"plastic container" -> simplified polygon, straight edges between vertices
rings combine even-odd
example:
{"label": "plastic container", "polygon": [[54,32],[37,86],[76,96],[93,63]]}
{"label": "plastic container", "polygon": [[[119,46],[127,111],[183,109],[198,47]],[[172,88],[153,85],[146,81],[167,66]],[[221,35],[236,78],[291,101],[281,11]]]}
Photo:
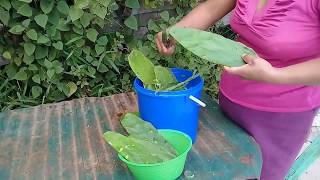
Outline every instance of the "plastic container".
{"label": "plastic container", "polygon": [[178,178],[182,174],[185,164],[187,155],[190,150],[192,146],[192,141],[190,137],[184,133],[178,131],[172,130],[159,130],[160,134],[176,149],[179,155],[175,158],[171,160],[162,163],[152,164],[140,164],[128,161],[120,155],[118,154],[119,158],[126,164],[133,175],[137,180],[173,180]]}
{"label": "plastic container", "polygon": [[[194,143],[196,139],[198,124],[200,105],[189,97],[200,99],[204,83],[202,78],[199,76],[187,84],[187,89],[185,90],[178,91],[158,92],[143,88],[143,84],[137,77],[134,82],[134,88],[137,93],[138,101],[138,105],[141,118],[151,123],[158,129],[172,129],[176,130],[181,131],[189,135]],[[187,70],[177,68],[173,68],[172,71],[176,78],[180,82],[184,81],[192,76],[192,72]]]}

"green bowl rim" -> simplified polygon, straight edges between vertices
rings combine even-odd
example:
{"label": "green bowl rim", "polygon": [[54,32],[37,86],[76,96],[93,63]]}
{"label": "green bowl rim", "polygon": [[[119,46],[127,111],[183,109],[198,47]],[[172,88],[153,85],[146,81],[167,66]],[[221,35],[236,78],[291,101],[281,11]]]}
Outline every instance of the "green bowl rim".
{"label": "green bowl rim", "polygon": [[189,143],[189,145],[187,149],[185,151],[175,158],[164,162],[152,164],[145,164],[132,162],[127,160],[122,156],[119,153],[118,156],[120,159],[121,160],[127,164],[135,166],[146,167],[158,166],[166,164],[172,161],[175,161],[182,158],[189,152],[192,147],[192,140],[188,135],[183,132],[175,130],[169,129],[160,129],[157,131],[164,132],[172,132],[180,134],[184,136],[188,139]]}

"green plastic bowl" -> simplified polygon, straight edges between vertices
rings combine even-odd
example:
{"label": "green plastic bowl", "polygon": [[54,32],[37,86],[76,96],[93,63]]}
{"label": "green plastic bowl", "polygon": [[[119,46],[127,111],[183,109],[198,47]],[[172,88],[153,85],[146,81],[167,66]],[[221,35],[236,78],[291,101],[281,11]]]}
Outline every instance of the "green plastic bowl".
{"label": "green plastic bowl", "polygon": [[176,149],[179,155],[175,158],[171,160],[165,162],[154,164],[142,164],[131,162],[127,160],[119,154],[118,155],[121,160],[126,164],[133,175],[137,180],[173,180],[178,178],[182,174],[186,160],[187,155],[190,150],[192,146],[192,141],[190,137],[184,133],[179,131],[173,130],[159,130],[160,134]]}

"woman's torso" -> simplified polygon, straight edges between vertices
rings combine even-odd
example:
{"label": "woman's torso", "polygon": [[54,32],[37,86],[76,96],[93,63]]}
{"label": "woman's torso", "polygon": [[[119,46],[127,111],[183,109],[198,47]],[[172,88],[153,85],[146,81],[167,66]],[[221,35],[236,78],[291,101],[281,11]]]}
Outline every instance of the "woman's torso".
{"label": "woman's torso", "polygon": [[[260,57],[265,59],[271,63],[274,67],[284,67],[320,57],[320,0],[268,0],[267,4],[257,13],[256,8],[260,0],[238,0],[230,22],[232,29],[239,34],[239,41],[254,49]],[[243,80],[238,77],[228,74],[224,72],[220,84],[220,89],[224,95],[234,102],[251,108],[266,111],[282,112],[303,111],[312,109],[320,105],[320,86],[284,85],[278,85],[253,81]]]}

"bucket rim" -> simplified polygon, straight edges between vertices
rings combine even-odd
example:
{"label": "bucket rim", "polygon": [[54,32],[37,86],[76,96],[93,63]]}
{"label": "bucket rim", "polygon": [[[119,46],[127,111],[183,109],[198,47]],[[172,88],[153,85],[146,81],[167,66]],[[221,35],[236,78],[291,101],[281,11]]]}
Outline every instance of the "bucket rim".
{"label": "bucket rim", "polygon": [[137,163],[126,160],[124,157],[119,154],[118,155],[119,159],[129,165],[139,167],[152,167],[165,165],[174,161],[176,161],[180,159],[185,157],[189,152],[191,149],[193,145],[191,137],[185,133],[177,130],[169,129],[160,129],[157,131],[162,132],[171,132],[182,135],[186,138],[187,138],[188,142],[188,146],[185,151],[176,157],[170,160],[159,163],[149,164]]}
{"label": "bucket rim", "polygon": [[[156,91],[145,88],[144,87],[139,85],[138,82],[141,81],[138,77],[135,78],[134,83],[134,89],[138,92],[146,95],[155,96],[176,96],[189,95],[202,90],[204,85],[204,81],[202,77],[200,76],[196,77],[200,79],[200,82],[195,86],[184,90],[172,91]],[[192,73],[192,71],[186,69],[178,68],[169,68],[173,71],[186,71]]]}

